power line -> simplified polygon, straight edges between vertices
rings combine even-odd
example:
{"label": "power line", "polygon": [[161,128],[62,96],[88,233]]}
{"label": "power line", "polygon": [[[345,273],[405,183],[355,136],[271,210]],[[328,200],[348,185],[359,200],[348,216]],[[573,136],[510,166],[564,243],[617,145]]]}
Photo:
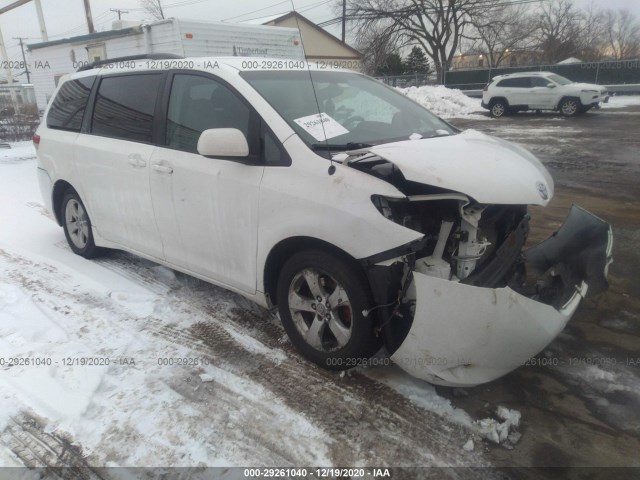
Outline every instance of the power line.
{"label": "power line", "polygon": [[[494,5],[496,7],[501,7],[537,3],[543,2],[547,0],[513,0]],[[368,12],[363,14],[355,14],[345,15],[347,20],[372,18],[373,19],[378,18],[379,15],[375,12]],[[343,18],[344,17],[340,16],[317,24],[317,26],[322,27],[333,25],[342,22]],[[438,10],[434,8],[426,8],[421,10],[415,9],[406,9],[407,13],[412,10],[419,14],[435,12]],[[473,9],[485,7],[493,3],[495,3],[494,0],[487,0],[469,8]]]}
{"label": "power line", "polygon": [[110,11],[112,12],[116,12],[118,16],[118,20],[121,20],[121,15],[125,13],[129,13],[129,11],[115,8],[111,8]]}
{"label": "power line", "polygon": [[[286,4],[291,4],[291,0],[286,0],[255,10],[221,20],[224,21],[233,20],[242,17],[263,11],[274,7],[279,5]],[[323,0],[318,2],[310,4],[295,10],[295,11],[300,12],[305,12],[313,9],[330,2],[330,0]],[[272,14],[270,15],[261,16],[248,19],[242,20],[243,22],[257,19],[261,18],[265,18],[272,15],[280,15],[278,14]],[[281,14],[285,14],[292,10],[287,11]]]}
{"label": "power line", "polygon": [[[290,3],[290,0],[285,0],[280,2],[255,10],[231,17],[222,20],[222,21],[226,21],[235,19],[262,11],[267,10],[276,6],[287,3]],[[256,17],[259,18],[265,18],[263,17]]]}

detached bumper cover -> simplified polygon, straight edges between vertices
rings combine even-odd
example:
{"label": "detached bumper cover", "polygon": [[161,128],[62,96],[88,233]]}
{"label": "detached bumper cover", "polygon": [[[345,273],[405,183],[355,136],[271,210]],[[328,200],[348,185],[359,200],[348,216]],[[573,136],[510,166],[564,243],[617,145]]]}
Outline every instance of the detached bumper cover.
{"label": "detached bumper cover", "polygon": [[578,207],[573,207],[564,225],[548,239],[524,253],[531,268],[538,273],[550,273],[559,281],[553,284],[558,291],[554,299],[555,306],[537,300],[538,294],[533,294],[530,298],[509,288],[484,288],[450,281],[413,272],[416,301],[414,320],[405,339],[391,357],[400,367],[412,375],[435,384],[463,386],[470,386],[491,381],[524,364],[548,345],[563,329],[589,290],[600,291],[606,288],[606,271],[611,260],[612,238],[610,225]]}

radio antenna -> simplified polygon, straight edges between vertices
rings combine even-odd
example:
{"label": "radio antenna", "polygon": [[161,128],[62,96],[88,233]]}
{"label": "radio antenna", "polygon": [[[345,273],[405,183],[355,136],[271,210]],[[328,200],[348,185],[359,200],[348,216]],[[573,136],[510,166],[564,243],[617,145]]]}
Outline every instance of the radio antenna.
{"label": "radio antenna", "polygon": [[314,97],[318,112],[320,123],[324,137],[324,141],[327,146],[327,150],[331,164],[328,170],[328,175],[333,175],[336,170],[330,148],[322,118],[322,114],[312,75],[308,60],[307,62],[306,50],[302,36],[298,19],[296,8],[294,4],[294,0],[291,0],[291,3],[296,23],[300,37],[300,41],[303,49],[304,56],[304,60],[306,64]]}

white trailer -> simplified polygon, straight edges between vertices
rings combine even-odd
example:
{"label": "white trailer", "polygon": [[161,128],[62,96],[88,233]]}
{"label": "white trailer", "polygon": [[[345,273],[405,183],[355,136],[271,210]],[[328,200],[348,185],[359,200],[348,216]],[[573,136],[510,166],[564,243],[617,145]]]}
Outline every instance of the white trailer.
{"label": "white trailer", "polygon": [[133,24],[129,22],[114,22],[114,30],[28,45],[29,61],[38,108],[44,110],[57,84],[60,77],[94,61],[142,54],[163,53],[179,55],[186,57],[219,56],[244,56],[303,59],[305,58],[299,31],[294,28],[186,20],[172,18],[148,24]]}

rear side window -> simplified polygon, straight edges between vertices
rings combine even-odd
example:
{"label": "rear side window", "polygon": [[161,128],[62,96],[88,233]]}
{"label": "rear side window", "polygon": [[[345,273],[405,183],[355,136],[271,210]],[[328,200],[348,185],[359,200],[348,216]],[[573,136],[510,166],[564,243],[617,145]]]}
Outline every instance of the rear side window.
{"label": "rear side window", "polygon": [[47,117],[47,128],[53,128],[79,132],[81,128],[84,113],[92,87],[96,77],[92,76],[66,81],[59,90],[49,110]]}
{"label": "rear side window", "polygon": [[93,115],[91,133],[131,141],[152,143],[153,119],[157,95],[159,90],[162,74],[138,74],[103,78],[98,89]]}
{"label": "rear side window", "polygon": [[500,87],[525,88],[529,88],[531,84],[530,85],[529,77],[520,77],[518,78],[511,78],[505,79],[500,81],[497,86]]}

